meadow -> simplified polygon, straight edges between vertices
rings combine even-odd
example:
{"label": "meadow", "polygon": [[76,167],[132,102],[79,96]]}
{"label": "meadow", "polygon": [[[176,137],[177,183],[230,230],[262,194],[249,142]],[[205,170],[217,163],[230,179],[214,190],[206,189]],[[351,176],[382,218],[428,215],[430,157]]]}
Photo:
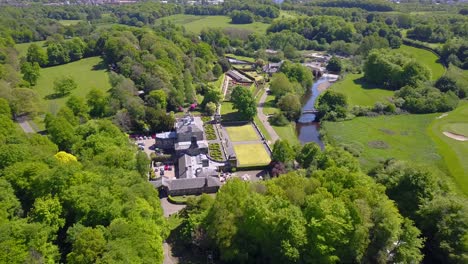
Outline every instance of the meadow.
{"label": "meadow", "polygon": [[184,26],[187,31],[197,34],[201,32],[203,29],[210,28],[218,28],[225,29],[229,28],[240,29],[248,30],[257,33],[265,33],[269,25],[264,23],[259,22],[255,22],[250,24],[231,24],[231,19],[227,16],[199,16],[193,15],[177,14],[160,19],[159,21],[166,20],[178,25]]}
{"label": "meadow", "polygon": [[[452,123],[462,123],[468,121],[468,103],[464,102],[461,106],[443,118],[437,118],[442,114],[407,115],[368,117],[359,117],[349,121],[337,122],[323,122],[322,127],[325,131],[329,141],[338,143],[354,152],[360,152],[359,160],[364,170],[369,170],[381,161],[391,158],[408,161],[423,166],[439,175],[451,175],[459,189],[468,195],[468,165],[462,158],[468,156],[468,142],[462,142],[451,139],[442,134],[443,131],[450,131]],[[458,129],[465,126],[455,126]]]}
{"label": "meadow", "polygon": [[332,84],[331,89],[346,95],[348,100],[348,105],[351,107],[356,105],[367,106],[373,106],[377,101],[383,102],[387,102],[389,97],[390,99],[393,95],[394,91],[382,89],[378,87],[366,84],[363,78],[363,74],[352,74],[348,74],[341,80],[336,83]]}
{"label": "meadow", "polygon": [[103,91],[108,91],[110,87],[109,79],[106,68],[101,58],[97,57],[91,57],[74,62],[58,66],[50,67],[41,69],[40,76],[36,86],[32,88],[39,93],[39,95],[44,104],[44,109],[53,112],[55,112],[64,105],[69,96],[53,99],[46,99],[54,93],[53,86],[54,81],[59,78],[65,76],[69,76],[73,78],[78,85],[77,89],[71,91],[71,95],[75,95],[81,97],[85,97],[91,89],[96,88]]}
{"label": "meadow", "polygon": [[445,72],[445,69],[443,65],[438,62],[439,59],[437,55],[427,50],[413,47],[405,45],[403,45],[397,50],[400,51],[405,52],[411,55],[419,62],[425,65],[431,70],[432,74],[432,80],[436,80],[440,78]]}

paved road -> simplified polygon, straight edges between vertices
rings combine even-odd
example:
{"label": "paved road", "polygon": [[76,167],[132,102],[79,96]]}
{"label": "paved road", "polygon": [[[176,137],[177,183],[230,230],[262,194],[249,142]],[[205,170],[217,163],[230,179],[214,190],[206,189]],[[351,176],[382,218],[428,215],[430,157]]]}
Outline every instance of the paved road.
{"label": "paved road", "polygon": [[163,247],[164,257],[163,264],[174,264],[179,263],[178,259],[172,256],[172,250],[171,245],[170,245],[166,242],[163,243]]}
{"label": "paved road", "polygon": [[16,119],[18,123],[21,127],[25,133],[34,133],[36,132],[31,126],[28,121],[26,117],[20,117]]}
{"label": "paved road", "polygon": [[265,128],[270,135],[272,140],[271,144],[272,143],[276,142],[276,140],[280,139],[278,135],[274,129],[272,127],[268,121],[268,117],[264,114],[263,109],[264,104],[266,100],[268,93],[268,88],[263,94],[260,99],[257,108],[257,114],[259,118],[260,122],[262,122]]}
{"label": "paved road", "polygon": [[185,205],[181,205],[173,204],[168,201],[167,202],[167,198],[164,198],[160,199],[161,204],[164,214],[165,217],[168,217],[173,214],[178,212],[187,206]]}

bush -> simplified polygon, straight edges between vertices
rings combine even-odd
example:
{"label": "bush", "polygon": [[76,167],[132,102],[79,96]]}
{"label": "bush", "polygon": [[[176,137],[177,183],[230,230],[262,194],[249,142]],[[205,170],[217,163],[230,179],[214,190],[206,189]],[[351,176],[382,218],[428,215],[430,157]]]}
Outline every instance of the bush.
{"label": "bush", "polygon": [[216,140],[217,138],[214,127],[212,127],[214,126],[210,124],[206,124],[204,125],[205,133],[207,140]]}
{"label": "bush", "polygon": [[285,117],[283,113],[276,113],[271,116],[270,116],[268,120],[270,123],[271,124],[275,126],[285,126],[289,124],[289,122],[287,118]]}
{"label": "bush", "polygon": [[220,144],[218,143],[212,143],[214,144],[209,144],[209,156],[214,160],[219,161],[223,161],[223,157]]}
{"label": "bush", "polygon": [[177,204],[186,204],[189,199],[195,196],[191,195],[175,196],[170,196],[169,194],[168,199],[168,200],[170,203]]}

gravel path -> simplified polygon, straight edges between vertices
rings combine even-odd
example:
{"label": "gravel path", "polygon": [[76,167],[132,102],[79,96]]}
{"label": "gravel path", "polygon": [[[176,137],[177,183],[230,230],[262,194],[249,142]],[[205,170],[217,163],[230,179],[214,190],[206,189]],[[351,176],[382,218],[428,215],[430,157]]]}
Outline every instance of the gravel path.
{"label": "gravel path", "polygon": [[35,133],[35,131],[31,126],[28,121],[26,117],[20,117],[16,119],[18,123],[21,127],[25,133]]}
{"label": "gravel path", "polygon": [[260,99],[257,108],[257,114],[259,118],[260,122],[262,122],[265,128],[270,135],[273,143],[280,139],[278,135],[268,121],[268,117],[264,114],[263,109],[264,104],[266,100],[268,93],[269,90],[267,89],[263,94]]}

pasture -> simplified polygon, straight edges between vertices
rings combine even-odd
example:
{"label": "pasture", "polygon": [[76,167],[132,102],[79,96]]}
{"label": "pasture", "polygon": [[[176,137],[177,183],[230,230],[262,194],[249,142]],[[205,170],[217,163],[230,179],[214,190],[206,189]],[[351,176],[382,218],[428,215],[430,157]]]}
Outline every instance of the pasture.
{"label": "pasture", "polygon": [[400,51],[405,52],[409,54],[414,57],[417,61],[425,65],[431,70],[432,74],[432,80],[436,80],[440,78],[445,72],[445,67],[437,61],[439,60],[438,56],[431,52],[427,50],[413,47],[405,45],[403,45],[397,50]]}
{"label": "pasture", "polygon": [[256,143],[254,144],[238,144],[233,146],[239,163],[239,167],[258,166],[268,165],[270,163],[271,159],[269,155],[266,150],[264,145],[260,143]]}
{"label": "pasture", "polygon": [[386,102],[392,97],[394,92],[390,90],[386,90],[375,86],[369,85],[363,80],[363,74],[347,74],[344,78],[336,83],[332,84],[330,88],[336,91],[346,95],[350,107],[357,105],[364,106],[372,106],[378,101],[382,102]]}
{"label": "pasture", "polygon": [[178,14],[159,19],[156,23],[163,20],[169,21],[177,25],[184,26],[186,30],[193,33],[198,34],[204,29],[209,28],[217,28],[226,29],[230,28],[237,29],[241,29],[251,31],[257,33],[265,33],[269,25],[264,23],[259,22],[255,22],[250,24],[231,24],[231,19],[227,16],[200,16],[192,15]]}
{"label": "pasture", "polygon": [[225,129],[229,135],[229,137],[232,142],[251,141],[255,141],[260,140],[259,136],[250,123],[248,123],[248,124],[236,126],[225,126]]}
{"label": "pasture", "polygon": [[54,81],[59,78],[65,76],[69,76],[73,78],[78,85],[77,89],[71,91],[71,95],[75,95],[80,97],[84,97],[94,88],[104,91],[108,91],[110,88],[109,78],[105,67],[102,63],[102,59],[98,57],[91,57],[74,62],[58,66],[50,67],[41,69],[40,76],[36,86],[32,88],[39,93],[45,109],[54,113],[64,105],[69,96],[61,97],[63,98],[47,99],[54,94],[53,86]]}

